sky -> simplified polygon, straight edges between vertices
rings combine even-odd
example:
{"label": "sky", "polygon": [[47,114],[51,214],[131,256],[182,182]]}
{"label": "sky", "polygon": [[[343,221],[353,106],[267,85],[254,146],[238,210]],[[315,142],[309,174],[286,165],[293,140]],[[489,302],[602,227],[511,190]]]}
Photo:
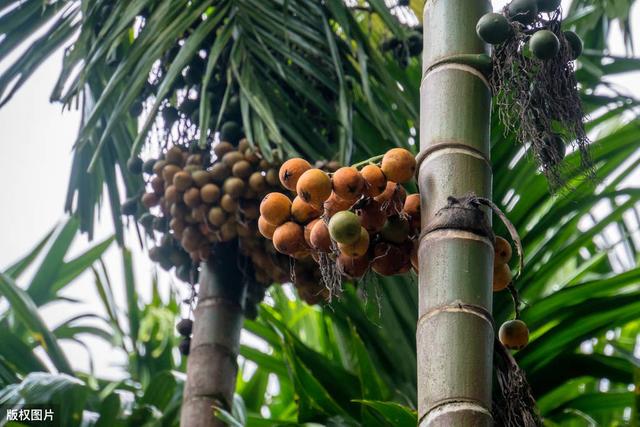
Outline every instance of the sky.
{"label": "sky", "polygon": [[[63,211],[68,177],[71,169],[71,150],[79,125],[79,113],[75,111],[62,111],[60,104],[49,104],[49,96],[62,63],[62,51],[55,54],[31,77],[27,83],[5,107],[0,110],[0,136],[3,142],[3,153],[0,157],[0,168],[4,180],[9,185],[0,186],[0,199],[4,201],[0,210],[0,232],[3,237],[0,246],[0,268],[4,267],[28,252],[49,230],[66,217]],[[79,297],[85,303],[72,306],[66,303],[52,304],[44,307],[41,314],[49,326],[53,326],[75,314],[94,313],[104,314],[94,289],[92,276],[88,274],[76,280],[62,295]],[[125,361],[124,354],[111,351],[109,345],[101,340],[88,338],[86,342],[96,355],[106,354],[110,357],[96,357],[96,368],[107,376],[116,377],[120,375],[120,370],[111,364]],[[98,222],[95,239],[90,244],[84,235],[77,236],[70,252],[71,257],[112,234],[112,226],[107,204],[102,210],[102,221]],[[73,366],[86,371],[89,367],[89,359],[85,349],[75,343],[66,343],[65,348]],[[135,250],[135,268],[140,283],[149,283],[151,264],[135,245],[131,247]],[[114,244],[105,258],[115,284],[123,284],[119,253]],[[116,286],[116,297],[118,301],[124,302],[123,286]],[[149,296],[149,286],[142,286],[143,292]],[[20,284],[28,282],[21,279]]]}
{"label": "sky", "polygon": [[[30,250],[43,235],[64,218],[63,207],[71,164],[71,150],[79,125],[79,113],[75,111],[61,111],[60,104],[49,104],[49,96],[61,66],[63,52],[59,51],[52,55],[34,74],[25,85],[6,106],[0,109],[0,138],[2,142],[2,153],[0,157],[0,169],[4,184],[0,186],[0,235],[2,239],[0,246],[0,270]],[[76,280],[63,294],[82,299],[85,303],[71,307],[67,303],[48,306],[41,311],[45,320],[51,327],[75,314],[87,312],[103,314],[94,290],[92,276],[86,275]],[[97,339],[85,339],[94,356],[95,367],[102,377],[119,378],[123,373],[116,365],[125,361],[123,352],[112,351],[109,345]],[[143,298],[150,296],[150,278],[154,268],[137,244],[133,235],[128,235],[134,255],[134,267]],[[115,288],[117,301],[124,307],[124,293],[118,248],[114,245],[105,257]],[[89,359],[85,349],[76,344],[69,343],[64,345],[74,367],[85,371],[89,369]],[[616,78],[614,82],[630,94],[640,97],[640,73],[630,73]],[[102,208],[101,219],[97,224],[94,244],[113,233],[107,204]],[[77,254],[89,246],[86,236],[77,236],[71,252]],[[161,282],[166,292],[171,283],[186,292],[186,288],[161,271]],[[625,55],[621,38],[614,36],[614,54]],[[631,26],[640,27],[640,8],[634,7]],[[494,1],[495,10],[501,8],[506,1]],[[640,46],[640,40],[636,40],[636,46]],[[0,64],[0,71],[6,64]]]}

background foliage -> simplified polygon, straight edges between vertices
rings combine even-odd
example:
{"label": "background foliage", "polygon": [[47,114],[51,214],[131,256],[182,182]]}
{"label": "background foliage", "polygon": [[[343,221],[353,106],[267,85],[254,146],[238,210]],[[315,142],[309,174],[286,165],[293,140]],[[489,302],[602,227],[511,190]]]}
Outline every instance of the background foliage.
{"label": "background foliage", "polygon": [[[123,247],[127,308],[113,304],[111,277],[99,259],[112,240],[99,243],[77,258],[66,259],[67,250],[77,230],[91,231],[95,207],[105,193],[110,200],[117,237],[123,236],[119,210],[120,192],[132,194],[140,184],[122,167],[131,153],[143,148],[151,122],[142,123],[141,131],[127,112],[144,87],[153,64],[182,36],[186,41],[156,89],[162,93],[207,39],[208,59],[224,51],[230,80],[241,86],[243,120],[248,136],[265,151],[321,157],[359,160],[394,145],[413,146],[418,118],[419,59],[380,50],[382,42],[392,37],[405,41],[414,32],[396,16],[421,16],[421,2],[411,2],[411,8],[388,8],[382,0],[371,0],[366,11],[347,2],[299,0],[267,2],[256,0],[186,2],[179,6],[171,0],[139,0],[127,2],[60,0],[52,2],[7,0],[0,2],[0,60],[5,60],[27,36],[36,34],[35,40],[0,76],[0,102],[4,103],[56,47],[70,46],[51,100],[83,107],[84,121],[75,147],[67,207],[76,214],[0,275],[0,292],[10,305],[2,306],[0,333],[8,345],[0,346],[0,403],[73,401],[65,415],[66,425],[176,425],[181,394],[183,365],[173,350],[173,324],[179,311],[175,297],[163,302],[157,293],[144,305],[137,296],[129,252]],[[531,345],[515,355],[529,380],[547,425],[638,425],[638,359],[636,350],[640,289],[637,263],[638,189],[629,184],[640,162],[636,151],[640,133],[635,114],[638,100],[618,91],[608,80],[611,76],[640,68],[638,59],[609,56],[608,42],[617,22],[631,54],[630,1],[573,0],[564,26],[574,29],[585,39],[585,54],[580,58],[578,73],[598,179],[597,184],[581,178],[576,154],[568,155],[569,189],[551,196],[545,180],[497,121],[492,122],[495,201],[505,210],[523,238],[527,267],[516,285],[526,305],[521,314],[532,330]],[[306,306],[284,288],[273,286],[257,321],[246,321],[245,330],[267,342],[267,349],[242,346],[243,362],[234,414],[222,414],[237,425],[264,426],[315,422],[327,425],[415,425],[415,322],[417,307],[415,278],[408,276],[369,282],[323,308]],[[100,337],[129,352],[126,381],[110,382],[93,373],[74,372],[59,342],[82,339],[84,333]],[[37,309],[60,298],[59,292],[87,268],[109,316],[101,320],[89,313],[48,329]],[[496,295],[494,315],[498,323],[512,315],[508,295]],[[217,116],[206,114],[206,95],[201,97],[201,118],[215,133]],[[22,275],[29,266],[36,272],[29,282]],[[213,27],[218,29],[214,42],[206,38]],[[157,107],[152,99],[148,106],[152,120]]]}

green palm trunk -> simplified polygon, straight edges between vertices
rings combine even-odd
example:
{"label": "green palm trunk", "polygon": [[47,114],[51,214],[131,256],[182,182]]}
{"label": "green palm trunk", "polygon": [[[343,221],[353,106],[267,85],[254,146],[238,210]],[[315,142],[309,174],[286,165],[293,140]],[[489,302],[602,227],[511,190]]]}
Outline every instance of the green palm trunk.
{"label": "green palm trunk", "polygon": [[[439,230],[422,237],[419,255],[420,268],[419,285],[419,317],[417,329],[418,383],[419,422],[421,426],[477,426],[492,425],[491,404],[493,329],[491,321],[493,248],[490,239],[460,230]],[[423,153],[419,173],[423,224],[427,224],[438,210],[445,206],[449,196],[460,197],[471,192],[490,199],[492,182],[489,135],[491,95],[486,79],[474,68],[450,59],[456,55],[486,53],[486,47],[475,34],[476,21],[492,7],[487,0],[428,0],[425,5],[424,26],[423,77],[421,87],[421,149]]]}
{"label": "green palm trunk", "polygon": [[194,328],[187,370],[187,376],[181,413],[181,427],[210,427],[227,425],[215,418],[213,406],[222,407],[230,411],[232,403],[238,369],[237,362],[240,335],[243,324],[243,310],[246,291],[246,282],[238,267],[237,250],[222,246],[210,261],[202,264],[197,307],[195,311]]}

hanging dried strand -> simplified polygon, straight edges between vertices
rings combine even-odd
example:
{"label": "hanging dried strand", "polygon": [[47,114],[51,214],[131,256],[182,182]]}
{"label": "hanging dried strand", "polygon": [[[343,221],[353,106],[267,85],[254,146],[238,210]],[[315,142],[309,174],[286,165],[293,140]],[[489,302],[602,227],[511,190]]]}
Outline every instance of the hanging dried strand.
{"label": "hanging dried strand", "polygon": [[495,425],[507,427],[531,427],[542,426],[542,421],[537,411],[535,402],[525,375],[509,352],[496,338],[494,344],[494,364],[498,388],[494,394],[493,403],[493,414]]}
{"label": "hanging dried strand", "polygon": [[[594,177],[592,162],[588,151],[589,141],[583,123],[584,115],[581,104],[574,67],[574,53],[571,45],[565,34],[561,29],[561,11],[559,9],[549,14],[540,14],[532,24],[524,25],[516,21],[509,22],[514,32],[505,42],[495,45],[492,53],[493,69],[491,76],[491,83],[499,118],[504,127],[505,134],[514,134],[519,142],[529,149],[531,154],[548,180],[553,191],[565,184],[565,168],[563,161],[567,143],[575,147],[580,153],[581,167],[587,176]],[[550,30],[557,38],[560,43],[559,52],[550,59],[542,60],[537,58],[531,53],[528,43],[532,36],[539,30]],[[508,5],[503,13],[508,15]]]}

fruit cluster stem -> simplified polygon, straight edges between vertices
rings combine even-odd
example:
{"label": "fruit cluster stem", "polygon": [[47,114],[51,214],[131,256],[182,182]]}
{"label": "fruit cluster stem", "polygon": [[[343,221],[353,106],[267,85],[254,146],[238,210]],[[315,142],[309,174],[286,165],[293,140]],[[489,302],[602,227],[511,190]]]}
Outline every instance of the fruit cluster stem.
{"label": "fruit cluster stem", "polygon": [[363,161],[353,164],[352,167],[356,168],[360,168],[370,164],[378,164],[382,159],[384,155],[378,155],[373,157],[372,157]]}

